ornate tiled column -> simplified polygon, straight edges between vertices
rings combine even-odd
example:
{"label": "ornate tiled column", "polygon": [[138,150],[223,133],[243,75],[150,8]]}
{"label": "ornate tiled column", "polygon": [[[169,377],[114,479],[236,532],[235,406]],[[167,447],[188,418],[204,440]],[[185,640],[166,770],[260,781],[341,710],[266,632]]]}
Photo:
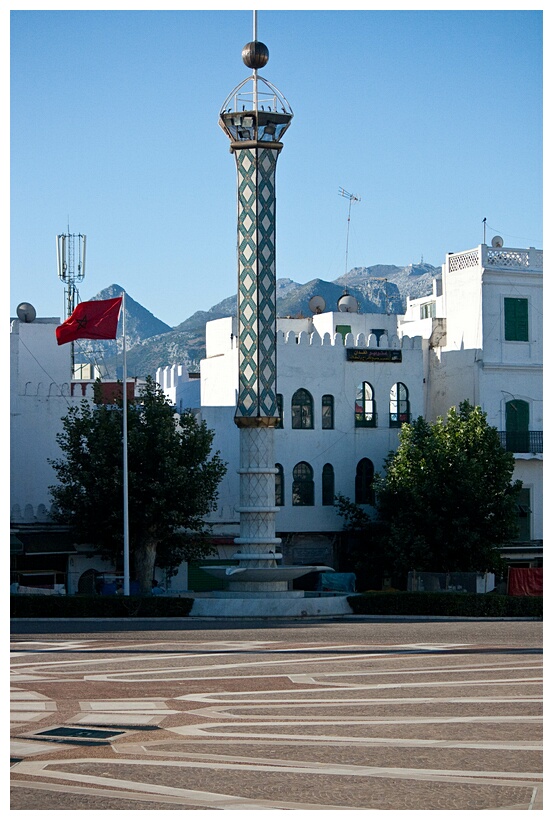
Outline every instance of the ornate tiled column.
{"label": "ornate tiled column", "polygon": [[[275,178],[277,158],[283,146],[280,139],[294,116],[285,98],[256,72],[268,61],[268,50],[262,43],[255,41],[245,47],[242,54],[245,64],[253,70],[253,75],[236,88],[227,99],[220,114],[220,125],[231,140],[230,148],[236,160],[238,201],[238,310],[239,388],[235,420],[240,432],[240,537],[235,540],[240,568],[275,568],[280,540],[275,537],[275,517],[278,509],[275,505],[274,429],[278,420],[276,396],[276,347]],[[275,591],[287,589],[288,581],[240,581],[239,571],[228,586],[231,591]]]}
{"label": "ornate tiled column", "polygon": [[273,428],[277,418],[276,392],[276,283],[275,260],[275,176],[277,156],[280,148],[266,148],[260,145],[244,147],[231,145],[237,163],[238,185],[238,313],[239,357],[239,393],[235,420],[239,427],[261,426]]}

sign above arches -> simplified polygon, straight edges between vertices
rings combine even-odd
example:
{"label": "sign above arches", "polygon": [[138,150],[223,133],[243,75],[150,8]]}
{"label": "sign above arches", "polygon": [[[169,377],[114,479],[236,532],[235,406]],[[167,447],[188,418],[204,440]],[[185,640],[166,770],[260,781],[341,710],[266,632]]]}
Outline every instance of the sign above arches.
{"label": "sign above arches", "polygon": [[367,348],[363,349],[355,348],[346,348],[347,361],[360,362],[387,362],[402,363],[402,351],[397,349],[377,349]]}

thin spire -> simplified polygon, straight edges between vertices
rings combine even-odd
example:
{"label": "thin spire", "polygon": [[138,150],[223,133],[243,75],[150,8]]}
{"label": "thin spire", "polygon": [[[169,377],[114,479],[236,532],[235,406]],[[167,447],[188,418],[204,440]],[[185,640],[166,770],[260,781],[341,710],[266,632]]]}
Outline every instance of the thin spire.
{"label": "thin spire", "polygon": [[[253,81],[254,91],[254,111],[258,111],[258,76],[256,67],[253,72],[254,83]],[[257,40],[257,11],[253,9],[253,38],[254,44]]]}

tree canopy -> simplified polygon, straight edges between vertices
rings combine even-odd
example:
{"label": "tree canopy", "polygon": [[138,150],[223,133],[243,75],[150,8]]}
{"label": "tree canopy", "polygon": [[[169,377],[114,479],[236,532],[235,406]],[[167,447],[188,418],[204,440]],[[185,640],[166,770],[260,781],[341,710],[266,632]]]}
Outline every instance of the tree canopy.
{"label": "tree canopy", "polygon": [[[141,592],[150,592],[155,564],[174,572],[181,561],[201,557],[212,551],[207,538],[210,530],[203,519],[215,507],[218,485],[227,469],[218,452],[211,454],[214,434],[190,412],[177,415],[162,390],[152,379],[148,377],[138,399],[128,402],[127,423],[129,536],[131,566],[140,584]],[[120,565],[123,548],[123,457],[122,436],[123,424],[122,401],[118,398],[113,405],[100,404],[99,398],[94,405],[84,400],[79,407],[71,408],[63,420],[63,429],[57,438],[63,457],[51,461],[59,483],[50,488],[57,519],[71,525],[80,543],[91,543],[104,555]]]}
{"label": "tree canopy", "polygon": [[384,528],[388,551],[393,560],[394,570],[406,573],[410,570],[429,571],[475,571],[500,570],[502,562],[497,548],[515,537],[517,530],[516,498],[522,486],[520,481],[512,482],[514,456],[502,447],[496,429],[489,425],[482,410],[466,401],[460,404],[459,409],[451,408],[446,417],[430,424],[421,417],[401,427],[398,450],[390,453],[385,463],[385,474],[376,481],[378,517]]}

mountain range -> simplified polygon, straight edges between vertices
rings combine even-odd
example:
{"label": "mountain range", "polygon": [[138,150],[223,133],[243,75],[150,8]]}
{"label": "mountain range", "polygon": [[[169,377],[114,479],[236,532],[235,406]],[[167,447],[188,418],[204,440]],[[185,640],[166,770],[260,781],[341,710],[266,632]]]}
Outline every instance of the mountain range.
{"label": "mountain range", "polygon": [[[331,282],[316,278],[305,284],[300,284],[290,279],[278,279],[276,285],[278,317],[310,316],[309,301],[314,296],[323,297],[327,310],[337,310],[337,301],[346,291],[357,298],[361,313],[405,313],[407,298],[417,298],[432,294],[432,280],[441,270],[425,262],[402,267],[381,264],[368,267],[357,267]],[[126,294],[127,375],[142,378],[148,375],[154,376],[157,368],[181,363],[191,372],[198,371],[200,360],[205,357],[205,322],[237,314],[237,295],[229,296],[206,311],[198,311],[175,327],[169,326]],[[120,334],[116,342],[117,354],[112,342],[82,340],[75,346],[75,361],[90,362],[101,365],[108,376],[122,378],[122,342]],[[123,289],[119,284],[112,284],[91,298],[100,300],[119,296]]]}

